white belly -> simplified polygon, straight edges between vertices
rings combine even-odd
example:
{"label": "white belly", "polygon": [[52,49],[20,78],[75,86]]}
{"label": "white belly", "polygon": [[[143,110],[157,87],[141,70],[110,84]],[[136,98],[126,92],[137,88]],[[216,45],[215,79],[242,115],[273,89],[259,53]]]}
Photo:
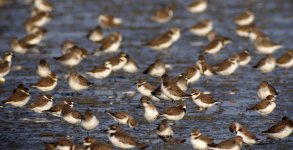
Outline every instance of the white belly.
{"label": "white belly", "polygon": [[271,61],[267,63],[259,68],[259,70],[263,73],[268,73],[272,71],[275,67],[276,66],[276,62],[275,61]]}
{"label": "white belly", "polygon": [[194,76],[189,79],[188,78],[188,83],[193,83],[199,80],[200,76],[200,72],[201,71],[197,70]]}
{"label": "white belly", "polygon": [[0,78],[4,77],[5,76],[10,72],[10,67],[7,71],[0,73]]}
{"label": "white belly", "polygon": [[237,21],[237,23],[239,26],[243,26],[251,24],[254,20],[255,19],[254,15],[250,15],[248,18],[240,20]]}
{"label": "white belly", "polygon": [[168,127],[170,128],[167,128],[164,130],[160,132],[161,131],[157,131],[157,133],[159,136],[168,137],[172,137],[174,133],[173,132],[172,128]]}
{"label": "white belly", "polygon": [[51,74],[51,70],[47,68],[42,67],[38,67],[36,73],[37,71],[37,74],[41,77],[46,77]]}
{"label": "white belly", "polygon": [[147,89],[143,86],[139,86],[141,87],[137,87],[137,89],[141,94],[145,96],[150,97],[152,96],[151,92],[153,92],[151,90]]}
{"label": "white belly", "polygon": [[234,73],[234,71],[238,68],[238,64],[234,64],[232,65],[228,68],[222,71],[217,72],[217,74],[225,76],[232,75],[230,74]]}
{"label": "white belly", "polygon": [[154,68],[153,70],[151,70],[149,74],[152,76],[157,77],[161,77],[166,71],[167,70],[163,67],[158,67]]}
{"label": "white belly", "polygon": [[95,33],[92,33],[89,37],[90,40],[95,42],[100,41],[103,39],[103,35],[97,33],[97,32],[93,32]]}
{"label": "white belly", "polygon": [[265,99],[268,95],[272,95],[271,94],[268,88],[262,88],[260,89],[259,89],[257,93],[260,99]]}
{"label": "white belly", "polygon": [[128,117],[126,117],[122,119],[118,119],[114,117],[113,118],[114,120],[120,124],[127,124]]}
{"label": "white belly", "polygon": [[180,100],[183,98],[175,96],[171,94],[167,88],[163,86],[163,85],[162,83],[161,88],[162,92],[168,97],[172,99],[173,100]]}
{"label": "white belly", "polygon": [[214,105],[214,102],[213,104],[209,104],[205,103],[198,99],[192,101],[201,108],[208,108]]}
{"label": "white belly", "polygon": [[103,79],[107,77],[111,74],[112,70],[110,69],[108,69],[102,72],[94,72],[96,73],[89,72],[85,73],[95,78],[99,79]]}
{"label": "white belly", "polygon": [[103,52],[108,53],[112,53],[118,50],[120,46],[121,42],[122,41],[118,41],[116,42],[111,45],[111,46],[104,50],[103,51]]}
{"label": "white belly", "polygon": [[265,47],[261,45],[257,45],[255,46],[257,50],[257,51],[263,54],[270,54],[274,53],[277,49],[281,48],[283,46],[277,45],[270,47]]}
{"label": "white belly", "polygon": [[177,115],[175,116],[163,114],[163,116],[169,120],[174,120],[175,121],[180,120],[185,116],[185,112],[183,112],[179,115]]}
{"label": "white belly", "polygon": [[48,110],[53,106],[53,102],[52,101],[48,101],[50,102],[47,102],[47,104],[41,107],[37,107],[33,108],[33,111],[38,112],[36,113],[41,113],[46,110]]}
{"label": "white belly", "polygon": [[35,26],[40,27],[44,26],[44,25],[50,21],[51,20],[47,17],[43,17],[43,18],[34,23]]}
{"label": "white belly", "polygon": [[257,141],[248,137],[244,134],[243,133],[238,131],[236,135],[239,136],[241,136],[243,139],[244,143],[248,144],[249,145],[255,144],[256,142]]}
{"label": "white belly", "polygon": [[173,42],[174,41],[170,40],[168,42],[160,44],[161,45],[151,46],[149,47],[154,50],[159,50],[157,51],[165,49],[171,46]]}
{"label": "white belly", "polygon": [[156,119],[159,114],[157,110],[155,109],[145,109],[144,117],[145,117],[148,122],[152,122],[156,120]]}
{"label": "white belly", "polygon": [[56,148],[56,150],[70,150],[70,146],[59,146],[59,144]]}
{"label": "white belly", "polygon": [[128,149],[135,148],[135,146],[133,145],[126,144],[121,142],[114,136],[111,137],[109,134],[108,137],[112,144],[117,147],[124,149]]}
{"label": "white belly", "polygon": [[180,37],[180,32],[177,32],[171,37],[173,42],[176,42]]}
{"label": "white belly", "polygon": [[112,70],[115,71],[119,70],[123,68],[127,61],[128,60],[123,60],[123,61],[118,64],[119,65],[113,66],[112,65]]}
{"label": "white belly", "polygon": [[288,63],[280,64],[278,63],[277,65],[282,68],[286,68],[287,69],[293,66],[293,58],[291,58],[291,59]]}
{"label": "white belly", "polygon": [[66,116],[63,116],[63,119],[67,122],[71,124],[77,124],[81,122],[81,120],[79,119],[74,118],[71,114],[67,114]]}
{"label": "white belly", "polygon": [[239,35],[241,37],[249,37],[249,32],[241,30],[237,30],[236,33],[237,31],[237,35]]}
{"label": "white belly", "polygon": [[223,148],[213,148],[209,147],[209,149],[214,150],[240,150],[240,147],[238,145],[234,145],[233,147],[227,149]]}
{"label": "white belly", "polygon": [[208,25],[208,26],[202,29],[191,29],[191,32],[196,35],[201,36],[206,36],[212,29],[213,28],[212,25]]}
{"label": "white belly", "polygon": [[206,143],[206,142],[203,141],[199,139],[192,139],[190,140],[192,145],[194,149],[202,150],[206,150],[208,147]]}
{"label": "white belly", "polygon": [[45,92],[52,91],[57,85],[57,81],[55,81],[51,86],[45,87],[41,87],[37,86],[36,88],[40,90],[41,91]]}
{"label": "white belly", "polygon": [[241,66],[244,66],[248,64],[251,60],[251,57],[250,56],[248,57],[244,60],[239,62],[240,67]]}
{"label": "white belly", "polygon": [[87,86],[84,86],[78,83],[78,81],[71,79],[69,81],[69,87],[74,91],[79,91],[84,90],[88,88]]}
{"label": "white belly", "polygon": [[213,54],[217,53],[221,50],[223,46],[222,42],[218,42],[216,46],[212,49],[210,49],[206,51],[205,52],[209,54]]}
{"label": "white belly", "polygon": [[99,124],[99,122],[95,116],[93,116],[93,117],[90,121],[86,121],[82,120],[81,122],[81,126],[85,129],[88,130],[92,130],[96,128]]}
{"label": "white belly", "polygon": [[28,49],[24,48],[19,45],[11,45],[12,49],[14,52],[22,54],[26,53]]}
{"label": "white belly", "polygon": [[188,10],[190,11],[188,12],[195,13],[199,13],[205,11],[207,8],[207,3],[201,3],[201,4],[194,7],[190,7]]}
{"label": "white belly", "polygon": [[79,58],[78,59],[76,58],[70,58],[70,59],[63,61],[61,61],[62,64],[68,66],[74,66],[78,65],[81,61],[83,59]]}
{"label": "white belly", "polygon": [[269,135],[274,138],[279,139],[286,138],[287,137],[292,133],[293,129],[293,128],[291,128],[287,126],[286,125],[285,129],[280,132],[276,133],[270,133]]}
{"label": "white belly", "polygon": [[131,63],[132,64],[128,64],[124,65],[123,70],[130,73],[134,73],[138,71],[138,70],[137,66]]}
{"label": "white belly", "polygon": [[269,114],[275,109],[276,105],[274,102],[272,103],[265,108],[263,109],[258,110],[256,111],[262,115],[268,115]]}
{"label": "white belly", "polygon": [[21,101],[15,102],[9,102],[6,104],[10,104],[16,107],[24,107],[22,106],[26,105],[30,98],[30,96],[28,96],[28,97]]}

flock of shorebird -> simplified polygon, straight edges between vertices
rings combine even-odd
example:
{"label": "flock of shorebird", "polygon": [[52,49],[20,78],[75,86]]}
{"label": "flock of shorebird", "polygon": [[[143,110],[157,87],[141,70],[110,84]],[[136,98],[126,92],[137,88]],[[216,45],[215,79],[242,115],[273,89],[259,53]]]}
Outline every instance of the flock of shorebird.
{"label": "flock of shorebird", "polygon": [[[210,41],[198,58],[197,63],[186,68],[184,72],[175,78],[165,74],[170,67],[158,58],[144,70],[143,74],[156,78],[160,78],[162,83],[157,87],[153,86],[144,79],[138,79],[136,83],[137,90],[142,96],[140,100],[144,110],[144,117],[149,124],[160,118],[165,118],[159,123],[156,134],[165,142],[173,141],[174,134],[170,121],[180,121],[187,113],[185,100],[190,99],[199,107],[199,111],[204,111],[213,106],[220,103],[210,94],[196,89],[190,90],[191,94],[187,93],[189,87],[203,76],[209,77],[214,75],[227,76],[233,74],[239,66],[245,66],[252,60],[248,50],[235,54],[212,67],[205,59],[205,55],[216,54],[222,51],[232,40],[216,33],[211,19],[204,19],[189,28],[189,32],[197,36],[205,37]],[[45,112],[60,118],[71,124],[80,124],[87,131],[94,130],[100,124],[97,116],[89,109],[83,114],[73,108],[73,101],[69,99],[60,102],[53,106],[53,97],[48,93],[57,87],[58,77],[51,69],[46,60],[41,59],[35,72],[42,78],[31,87],[46,93],[27,105],[31,96],[28,88],[21,84],[16,87],[10,97],[3,101],[3,104],[9,104],[16,107],[26,107],[37,113]],[[72,41],[64,41],[61,46],[61,56],[53,58],[65,66],[74,67],[81,63],[83,59],[89,56],[102,56],[108,53],[114,53],[118,51],[122,41],[122,34],[114,31],[105,37],[102,30],[118,27],[123,24],[123,19],[107,14],[101,14],[98,18],[99,25],[87,34],[87,38],[91,41],[101,45],[95,51],[90,53]],[[13,38],[11,42],[11,51],[4,52],[0,64],[0,75],[2,84],[5,84],[5,77],[10,72],[13,57],[13,53],[24,54],[37,47],[45,37],[47,32],[43,26],[50,22],[53,6],[48,0],[34,0],[30,18],[27,19],[24,25],[28,34],[21,39]],[[293,65],[293,50],[289,50],[276,60],[272,54],[283,46],[275,43],[255,25],[255,14],[248,9],[234,20],[237,26],[236,33],[242,37],[249,38],[254,45],[257,52],[266,56],[253,66],[263,73],[269,73],[277,66],[289,70]],[[234,121],[229,128],[236,136],[219,143],[214,143],[213,139],[194,129],[190,135],[190,141],[194,149],[240,150],[243,144],[252,145],[260,141],[246,126]],[[129,73],[137,73],[139,69],[138,64],[124,52],[120,52],[102,64],[85,73],[89,76],[98,79],[108,78],[112,73],[122,70]],[[257,90],[257,94],[260,100],[255,106],[248,108],[264,116],[270,115],[276,107],[276,100],[278,93],[268,82],[262,81]],[[124,149],[138,148],[146,149],[147,145],[141,143],[134,137],[125,132],[119,125],[109,125],[108,130],[108,138],[113,146]],[[45,149],[70,150],[78,149],[101,150],[111,150],[112,146],[101,141],[97,141],[92,137],[86,137],[83,142],[83,146],[77,146],[68,139],[61,139],[56,142],[47,144]],[[149,48],[155,51],[165,51],[180,39],[180,28],[174,27],[145,43]],[[271,139],[282,139],[287,137],[293,132],[293,121],[288,117],[284,116],[279,122],[263,132]],[[66,77],[70,89],[75,92],[80,92],[94,85],[83,76],[74,70]],[[129,112],[117,111],[106,111],[118,124],[124,124],[134,129],[138,126],[135,119]],[[172,19],[174,11],[171,5],[156,11],[151,20],[164,25]],[[208,0],[196,0],[186,8],[191,13],[202,13],[208,8]],[[154,102],[169,101],[177,104],[167,108],[159,112]]]}

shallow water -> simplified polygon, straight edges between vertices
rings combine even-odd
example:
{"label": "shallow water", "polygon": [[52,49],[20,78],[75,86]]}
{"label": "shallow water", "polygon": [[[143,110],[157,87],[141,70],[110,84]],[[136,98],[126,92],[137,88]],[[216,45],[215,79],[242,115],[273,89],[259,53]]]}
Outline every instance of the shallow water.
{"label": "shallow water", "polygon": [[[198,15],[189,13],[184,9],[190,1],[169,1],[165,0],[157,1],[118,0],[98,1],[69,0],[63,1],[53,0],[55,7],[53,14],[53,20],[45,27],[49,32],[39,49],[40,53],[29,53],[25,55],[17,55],[13,62],[13,66],[21,66],[20,70],[13,70],[7,77],[5,83],[0,86],[0,100],[6,99],[20,82],[28,86],[38,80],[35,70],[36,64],[41,58],[47,58],[52,69],[59,76],[58,87],[51,93],[54,97],[55,102],[59,102],[72,94],[64,77],[70,71],[51,58],[60,55],[59,45],[65,40],[74,40],[81,46],[92,52],[98,46],[84,38],[88,30],[94,28],[97,24],[97,18],[98,14],[107,12],[124,19],[124,26],[112,30],[119,31],[123,34],[123,41],[121,49],[126,52],[140,64],[140,73],[132,75],[122,72],[116,72],[106,79],[101,81],[88,77],[90,81],[94,82],[95,86],[85,91],[79,96],[72,97],[77,104],[74,108],[82,112],[89,108],[97,115],[101,123],[95,131],[89,133],[98,140],[108,141],[106,133],[101,131],[114,122],[105,112],[106,110],[129,111],[139,122],[138,130],[134,131],[125,126],[122,127],[132,135],[136,136],[140,141],[149,145],[149,149],[192,149],[188,137],[193,128],[199,129],[202,133],[213,137],[217,143],[234,135],[227,130],[231,122],[236,121],[246,124],[250,130],[263,140],[260,145],[259,143],[247,149],[293,149],[293,136],[279,141],[268,142],[260,132],[266,129],[284,116],[289,116],[293,120],[293,81],[292,69],[287,72],[277,67],[272,73],[264,75],[250,68],[264,55],[256,54],[253,45],[246,39],[240,38],[235,34],[233,20],[238,14],[244,11],[247,7],[252,6],[257,18],[257,25],[275,41],[284,44],[285,48],[276,52],[274,56],[278,57],[287,50],[293,48],[293,17],[292,13],[293,5],[292,0],[251,0],[247,1],[239,0],[210,0],[210,4],[207,12]],[[141,96],[138,92],[133,96],[128,96],[136,90],[134,83],[140,76],[157,85],[159,81],[140,74],[156,58],[161,58],[165,62],[173,66],[169,73],[174,76],[180,73],[188,66],[196,62],[198,56],[207,42],[204,38],[197,37],[187,32],[183,32],[181,39],[171,47],[168,52],[163,54],[152,51],[143,45],[148,40],[174,26],[178,26],[184,30],[203,18],[208,18],[213,20],[216,32],[229,37],[233,39],[233,43],[225,48],[215,59],[212,55],[207,57],[208,61],[214,64],[236,52],[248,48],[253,57],[252,61],[248,66],[239,68],[232,76],[226,77],[215,76],[208,80],[203,77],[189,89],[197,88],[201,90],[211,92],[216,99],[220,100],[222,104],[211,109],[206,112],[197,112],[195,104],[191,101],[187,101],[187,115],[174,126],[175,138],[188,139],[187,143],[176,145],[170,145],[159,140],[155,134],[155,130],[159,121],[149,126],[143,118],[143,109],[137,107]],[[66,123],[57,118],[44,114],[37,114],[25,109],[17,109],[10,107],[0,108],[0,149],[44,149],[44,142],[54,142],[57,138],[67,136],[73,139],[77,144],[88,134],[79,126],[73,126]],[[15,3],[0,8],[0,51],[9,50],[9,40],[14,36],[21,38],[26,34],[22,24],[29,15],[29,6],[23,1],[19,0]],[[267,117],[263,117],[253,112],[247,112],[246,108],[257,102],[256,88],[261,80],[266,80],[274,86],[279,93],[275,111]],[[176,6],[174,17],[169,23],[162,25],[149,21],[149,18],[157,8],[165,4],[172,4]],[[105,55],[86,59],[75,69],[79,72],[84,72],[99,64],[113,55]],[[33,100],[42,93],[34,89],[30,88]],[[161,111],[164,105],[158,102]],[[111,32],[106,29],[105,34]],[[173,104],[167,102],[167,106]]]}

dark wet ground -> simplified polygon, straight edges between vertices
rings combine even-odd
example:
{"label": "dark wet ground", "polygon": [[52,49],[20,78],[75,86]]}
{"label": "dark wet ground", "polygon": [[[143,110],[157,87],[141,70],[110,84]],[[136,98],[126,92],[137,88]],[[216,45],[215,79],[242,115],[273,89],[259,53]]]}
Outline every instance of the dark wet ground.
{"label": "dark wet ground", "polygon": [[[252,69],[251,66],[257,62],[263,56],[255,53],[253,46],[248,40],[237,37],[234,31],[233,19],[251,5],[257,17],[257,25],[275,41],[283,44],[286,46],[273,55],[278,57],[287,50],[292,49],[293,29],[293,0],[260,0],[256,1],[230,0],[210,0],[208,11],[199,15],[189,13],[184,9],[191,1],[176,1],[158,0],[146,1],[128,0],[122,1],[114,0],[102,1],[68,0],[64,1],[54,0],[55,8],[53,12],[54,19],[45,27],[49,32],[40,49],[40,54],[30,53],[23,55],[18,55],[13,61],[13,66],[21,66],[22,69],[13,71],[8,75],[4,84],[0,86],[0,100],[6,99],[20,82],[28,86],[38,80],[35,70],[36,64],[41,58],[46,58],[49,62],[53,71],[57,72],[59,79],[57,88],[52,92],[56,103],[72,94],[63,76],[69,72],[51,57],[60,55],[59,45],[65,40],[74,40],[80,46],[92,51],[98,46],[84,38],[88,30],[94,28],[97,24],[97,15],[101,13],[110,13],[124,19],[124,26],[113,30],[119,31],[124,35],[121,50],[125,51],[133,58],[139,62],[140,72],[157,58],[161,58],[167,63],[173,65],[173,69],[169,71],[172,76],[180,73],[188,66],[196,62],[199,53],[207,43],[206,39],[197,37],[187,32],[182,32],[182,38],[169,49],[168,54],[160,54],[140,45],[160,33],[165,31],[170,27],[177,26],[183,29],[189,27],[201,19],[206,18],[213,20],[215,29],[218,33],[233,38],[233,43],[220,53],[217,59],[210,55],[207,60],[213,64],[245,48],[249,49],[253,56],[253,60],[248,66],[239,68],[234,75],[227,77],[214,76],[207,83],[203,77],[191,87],[211,92],[216,98],[223,102],[221,107],[215,107],[205,113],[197,112],[195,104],[191,101],[187,101],[187,116],[174,126],[175,138],[188,138],[193,127],[212,137],[218,142],[233,136],[228,130],[229,124],[234,120],[248,125],[249,129],[264,141],[247,149],[273,149],[284,150],[293,148],[293,136],[280,141],[267,142],[260,132],[266,129],[284,116],[288,116],[293,119],[293,73],[292,69],[287,73],[278,68],[271,73],[264,75]],[[137,94],[130,98],[127,93],[136,92],[134,81],[141,76],[141,72],[133,76],[123,72],[118,72],[101,81],[89,78],[96,86],[82,92],[82,96],[72,97],[77,104],[74,108],[82,112],[89,108],[95,112],[101,122],[99,128],[89,134],[100,140],[108,141],[107,134],[101,131],[114,122],[105,112],[105,110],[126,111],[130,112],[139,122],[138,130],[134,131],[125,126],[124,129],[132,135],[136,135],[139,140],[149,145],[149,149],[192,149],[189,138],[187,143],[178,145],[168,145],[158,139],[155,134],[155,130],[159,121],[149,127],[143,118],[143,108],[137,108],[141,95]],[[80,142],[88,134],[78,126],[74,127],[46,114],[36,114],[26,109],[20,110],[10,107],[0,108],[0,149],[44,149],[44,142],[54,141],[59,137],[69,136],[76,142]],[[9,50],[9,40],[14,36],[21,38],[26,34],[22,24],[29,15],[29,6],[20,0],[16,3],[0,8],[0,51]],[[266,118],[254,113],[247,112],[246,108],[257,102],[256,88],[261,80],[268,80],[279,92],[276,110]],[[149,21],[149,18],[157,8],[165,4],[176,4],[175,16],[168,24],[160,25]],[[110,54],[97,57],[91,57],[81,63],[76,69],[80,72],[86,71],[108,59]],[[32,100],[43,93],[31,88]],[[148,78],[148,80],[158,84],[154,79]],[[163,104],[157,104],[162,110]]]}

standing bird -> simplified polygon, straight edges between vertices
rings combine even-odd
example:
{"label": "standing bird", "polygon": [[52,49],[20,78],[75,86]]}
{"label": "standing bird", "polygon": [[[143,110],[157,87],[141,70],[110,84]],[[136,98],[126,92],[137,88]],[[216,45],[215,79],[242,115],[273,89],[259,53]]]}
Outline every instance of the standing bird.
{"label": "standing bird", "polygon": [[19,84],[15,90],[14,88],[13,94],[8,98],[1,103],[5,104],[9,104],[15,107],[22,107],[27,104],[27,103],[29,100],[31,96],[30,97],[29,89],[25,87],[24,86],[23,84]]}
{"label": "standing bird", "polygon": [[98,16],[98,20],[99,24],[102,28],[109,28],[107,29],[119,26],[121,26],[123,22],[124,21],[120,18],[115,17],[109,14],[102,14]]}
{"label": "standing bird", "polygon": [[237,59],[236,59],[232,57],[233,58],[226,59],[217,65],[212,69],[219,75],[226,76],[230,75],[235,72],[238,67],[238,64]]}
{"label": "standing bird", "polygon": [[11,69],[11,65],[13,54],[12,52],[4,52],[1,60],[0,61],[0,82],[5,82],[5,78],[4,77],[9,73]]}
{"label": "standing bird", "polygon": [[211,66],[209,65],[205,59],[204,55],[199,55],[197,63],[197,68],[199,69],[200,73],[204,75],[209,77],[213,75],[213,71]]}
{"label": "standing bird", "polygon": [[72,109],[74,104],[70,99],[67,99],[67,100],[60,102],[55,105],[48,110],[44,112],[46,112],[52,115],[57,117],[61,117],[61,115],[63,107],[67,105],[71,107]]}
{"label": "standing bird", "polygon": [[75,110],[74,111],[70,105],[64,105],[61,112],[61,115],[64,121],[68,122],[66,123],[75,124],[79,124],[81,122],[82,118],[82,114],[79,112]]}
{"label": "standing bird", "polygon": [[102,30],[100,26],[98,26],[93,30],[89,31],[89,32],[86,37],[91,41],[93,42],[97,42],[95,43],[102,41],[104,37],[103,34]]}
{"label": "standing bird", "polygon": [[23,54],[28,53],[26,52],[35,46],[36,45],[30,45],[21,40],[18,40],[14,37],[13,37],[10,42],[10,46],[13,52],[21,54]]}
{"label": "standing bird", "polygon": [[76,148],[72,141],[68,139],[64,138],[59,139],[57,142],[50,143],[46,145],[46,150],[74,150]]}
{"label": "standing bird", "polygon": [[58,78],[55,73],[52,72],[51,74],[46,77],[41,78],[38,82],[32,85],[32,87],[36,88],[41,91],[46,92],[52,91],[57,85],[58,79]]}
{"label": "standing bird", "polygon": [[47,0],[34,0],[34,6],[39,10],[45,12],[51,12],[53,9],[53,5]]}
{"label": "standing bird", "polygon": [[143,79],[138,79],[136,83],[136,85],[138,92],[139,92],[144,96],[150,97],[153,100],[158,101],[159,99],[155,97],[155,96],[151,93],[155,91],[155,87]]}
{"label": "standing bird", "polygon": [[40,97],[29,105],[28,108],[38,113],[42,113],[42,112],[50,109],[53,105],[53,97],[50,95],[44,95]]}
{"label": "standing bird", "polygon": [[271,95],[268,96],[264,99],[259,102],[259,103],[252,107],[247,110],[254,110],[258,113],[264,116],[266,116],[273,112],[274,108],[275,110],[276,105],[275,100],[276,100],[275,96]]}
{"label": "standing bird", "polygon": [[85,149],[92,150],[112,150],[112,147],[109,145],[103,142],[97,141],[92,137],[85,137],[83,141],[83,145],[87,148]]}
{"label": "standing bird", "polygon": [[233,55],[232,57],[237,59],[238,61],[239,66],[245,66],[246,65],[251,61],[251,57],[248,51],[249,50],[245,50],[243,51]]}
{"label": "standing bird", "polygon": [[179,88],[184,92],[186,92],[188,89],[188,78],[186,74],[184,73],[180,74],[176,79],[176,83]]}
{"label": "standing bird", "polygon": [[147,68],[147,69],[142,73],[147,74],[153,77],[160,77],[164,74],[166,73],[166,64],[159,59],[156,59],[154,63],[150,64]]}
{"label": "standing bird", "polygon": [[204,12],[207,8],[208,7],[208,3],[207,0],[194,0],[187,8],[188,11],[192,13],[200,13]]}
{"label": "standing bird", "polygon": [[238,136],[231,138],[227,140],[221,142],[217,144],[213,144],[209,145],[209,149],[212,150],[240,150],[243,144],[243,140],[242,137]]}
{"label": "standing bird", "polygon": [[262,81],[259,85],[257,90],[257,94],[260,99],[265,99],[267,96],[272,95],[276,97],[278,94],[278,93],[275,88],[266,81]]}
{"label": "standing bird", "polygon": [[207,150],[209,145],[213,144],[213,139],[207,136],[203,135],[202,134],[201,132],[197,130],[193,130],[190,135],[190,141],[194,149],[201,150]]}
{"label": "standing bird", "polygon": [[168,75],[166,74],[164,74],[161,79],[162,80],[161,83],[161,89],[164,94],[168,97],[172,99],[174,101],[182,100],[182,99],[190,97],[190,95],[185,93],[186,92],[184,92],[179,88],[174,80],[170,79]]}
{"label": "standing bird", "polygon": [[176,27],[174,27],[172,28],[166,32],[156,37],[150,41],[146,44],[150,49],[158,51],[162,51],[168,48],[175,42],[179,39],[181,34],[180,33],[180,29]]}
{"label": "standing bird", "polygon": [[185,117],[186,111],[186,105],[183,103],[179,103],[181,104],[176,104],[178,105],[174,106],[169,107],[162,112],[162,116],[163,116],[169,120],[177,121],[183,119],[184,115]]}
{"label": "standing bird", "polygon": [[71,72],[67,79],[70,89],[77,92],[84,90],[94,85],[92,82],[90,82],[84,77],[80,75],[76,72]]}
{"label": "standing bird", "polygon": [[156,134],[157,132],[158,137],[166,141],[172,138],[174,134],[173,130],[167,119],[165,119],[161,121],[157,128]]}
{"label": "standing bird", "polygon": [[211,95],[205,94],[204,93],[199,91],[199,90],[194,89],[193,91],[192,89],[192,94],[191,92],[193,102],[199,106],[199,110],[206,110],[210,107],[215,106],[213,105],[218,104],[221,102],[216,101]]}
{"label": "standing bird", "polygon": [[89,71],[85,73],[93,77],[98,79],[102,79],[106,78],[111,74],[112,70],[112,66],[110,62],[108,61],[106,61],[103,65],[96,67],[90,71]]}
{"label": "standing bird", "polygon": [[84,115],[82,115],[81,126],[86,130],[92,130],[94,129],[99,125],[99,121],[96,116],[95,116],[91,110],[87,109]]}
{"label": "standing bird", "polygon": [[54,57],[54,59],[55,59],[61,63],[62,64],[66,66],[73,67],[77,65],[88,55],[86,50],[75,46],[67,50],[67,52],[59,57]]}
{"label": "standing bird", "polygon": [[49,65],[45,59],[41,59],[43,60],[40,60],[39,64],[38,64],[36,72],[39,76],[43,78],[49,76],[51,74],[51,70]]}
{"label": "standing bird", "polygon": [[277,66],[282,67],[280,68],[288,69],[292,67],[293,65],[293,50],[289,50],[289,51],[283,54],[276,60]]}
{"label": "standing bird", "polygon": [[192,27],[188,30],[192,33],[198,36],[199,36],[203,37],[208,35],[208,33],[210,33],[213,29],[213,23],[212,21],[208,19],[203,19],[205,20],[202,20],[196,24],[192,26]]}
{"label": "standing bird", "polygon": [[230,132],[235,133],[236,133],[236,136],[241,136],[243,140],[243,142],[249,145],[252,145],[256,143],[259,139],[252,133],[243,125],[239,124],[241,123],[233,122],[230,126],[229,128]]}
{"label": "standing bird", "polygon": [[255,18],[254,13],[249,10],[248,10],[244,12],[238,16],[235,20],[235,24],[237,24],[239,26],[245,26],[249,25],[253,23]]}
{"label": "standing bird", "polygon": [[271,54],[275,52],[277,50],[283,47],[283,45],[279,44],[278,44],[274,42],[268,38],[266,37],[258,36],[254,42],[254,45],[257,51],[258,52],[262,54]]}
{"label": "standing bird", "polygon": [[186,76],[188,84],[192,84],[200,79],[201,74],[199,69],[198,68],[196,64],[192,65],[190,67],[186,68],[184,73]]}
{"label": "standing bird", "polygon": [[122,40],[122,34],[119,32],[115,32],[113,33],[112,33],[108,36],[104,38],[101,42],[101,44],[100,48],[96,49],[96,50],[95,54],[99,55],[99,53],[112,53],[118,51],[119,48],[121,44]]}
{"label": "standing bird", "polygon": [[292,133],[293,129],[293,121],[288,117],[284,116],[281,121],[278,122],[273,126],[267,130],[266,131],[262,131],[262,133],[266,134],[270,137],[274,139],[282,139],[287,137]]}
{"label": "standing bird", "polygon": [[273,71],[276,65],[276,60],[272,54],[269,54],[267,55],[263,58],[254,66],[252,67],[255,68],[260,71],[260,72],[264,74]]}
{"label": "standing bird", "polygon": [[135,119],[129,114],[126,112],[106,112],[119,124],[127,124],[130,128],[135,129],[137,125],[137,123]]}
{"label": "standing bird", "polygon": [[133,59],[129,57],[128,56],[127,61],[123,68],[124,71],[130,73],[136,73],[138,71],[139,67],[136,61]]}
{"label": "standing bird", "polygon": [[167,7],[163,7],[162,9],[156,11],[154,16],[150,19],[158,23],[161,23],[162,24],[167,22],[171,20],[173,16],[173,11],[171,7],[169,6],[165,6]]}
{"label": "standing bird", "polygon": [[51,21],[52,17],[52,15],[48,12],[40,12],[35,15],[29,18],[25,21],[25,25],[26,29],[32,28],[34,26],[38,27],[42,27]]}
{"label": "standing bird", "polygon": [[62,54],[66,54],[66,53],[70,52],[71,48],[76,47],[77,47],[77,45],[74,41],[66,40],[65,42],[64,40],[60,46]]}
{"label": "standing bird", "polygon": [[112,71],[117,71],[123,68],[127,62],[128,56],[126,53],[122,52],[119,53],[119,54],[107,60],[108,61],[109,61],[112,66]]}
{"label": "standing bird", "polygon": [[149,97],[143,96],[140,100],[140,101],[144,108],[144,118],[149,122],[147,123],[151,123],[153,122],[159,117],[159,113],[156,107],[156,105],[151,102]]}
{"label": "standing bird", "polygon": [[115,125],[110,125],[108,128],[108,137],[111,143],[115,146],[122,149],[142,148],[147,147],[144,144],[138,143],[136,138],[134,138],[122,130],[119,126]]}

